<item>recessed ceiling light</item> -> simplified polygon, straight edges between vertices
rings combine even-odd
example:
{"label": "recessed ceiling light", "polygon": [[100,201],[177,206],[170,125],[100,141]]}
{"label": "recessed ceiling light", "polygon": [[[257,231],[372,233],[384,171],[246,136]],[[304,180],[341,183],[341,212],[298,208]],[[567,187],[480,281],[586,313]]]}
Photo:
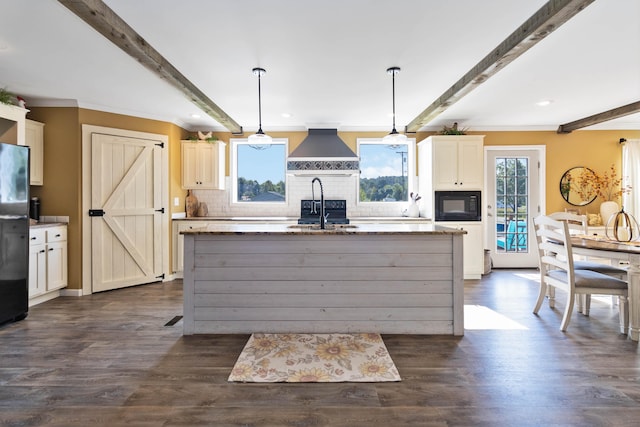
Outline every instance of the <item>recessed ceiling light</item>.
{"label": "recessed ceiling light", "polygon": [[553,103],[553,100],[547,99],[543,100],[541,100],[536,103],[537,106],[543,107],[548,106]]}
{"label": "recessed ceiling light", "polygon": [[292,116],[292,114],[288,113],[284,112],[286,113],[283,113],[280,115],[284,118],[291,118]]}
{"label": "recessed ceiling light", "polygon": [[201,115],[199,114],[193,113],[195,114],[191,114],[192,119],[193,118],[197,118],[195,119],[201,118]]}

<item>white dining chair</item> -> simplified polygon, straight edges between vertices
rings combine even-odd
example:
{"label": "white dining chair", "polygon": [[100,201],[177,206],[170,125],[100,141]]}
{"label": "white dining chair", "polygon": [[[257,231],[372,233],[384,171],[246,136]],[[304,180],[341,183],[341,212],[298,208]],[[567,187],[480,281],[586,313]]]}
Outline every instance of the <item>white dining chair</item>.
{"label": "white dining chair", "polygon": [[[612,276],[622,280],[627,281],[627,270],[621,267],[613,265],[609,263],[592,261],[583,259],[574,259],[574,269],[589,270]],[[567,223],[570,234],[577,234],[588,235],[588,223],[586,215],[580,215],[568,212],[554,212],[547,215],[553,219],[563,221]],[[578,298],[578,306],[577,311],[589,316],[591,295],[584,295],[584,298]],[[617,297],[612,297],[612,303],[615,304]]]}
{"label": "white dining chair", "polygon": [[548,216],[542,215],[534,218],[534,222],[538,247],[540,274],[540,291],[533,312],[537,315],[544,300],[548,296],[550,309],[555,307],[555,294],[556,288],[566,292],[568,296],[561,324],[559,330],[566,331],[570,321],[576,295],[587,295],[596,294],[615,295],[619,297],[619,310],[620,332],[626,334],[628,327],[628,287],[626,282],[617,278],[591,270],[575,269],[568,222],[556,220]]}

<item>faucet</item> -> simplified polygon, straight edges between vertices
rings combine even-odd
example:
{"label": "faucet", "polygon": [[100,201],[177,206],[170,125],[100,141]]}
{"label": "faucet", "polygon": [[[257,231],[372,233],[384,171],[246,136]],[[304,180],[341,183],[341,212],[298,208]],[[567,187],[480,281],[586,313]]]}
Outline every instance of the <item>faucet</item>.
{"label": "faucet", "polygon": [[319,177],[315,177],[312,181],[312,198],[313,200],[311,213],[317,213],[316,208],[315,196],[314,191],[314,185],[317,180],[320,186],[320,211],[319,215],[320,223],[320,228],[325,229],[326,220],[325,209],[324,197],[323,186],[322,182]]}

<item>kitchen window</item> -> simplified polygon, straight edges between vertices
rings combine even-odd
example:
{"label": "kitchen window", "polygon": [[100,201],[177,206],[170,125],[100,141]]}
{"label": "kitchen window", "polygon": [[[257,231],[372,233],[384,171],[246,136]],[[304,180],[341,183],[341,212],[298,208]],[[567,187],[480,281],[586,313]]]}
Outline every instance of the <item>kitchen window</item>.
{"label": "kitchen window", "polygon": [[255,145],[249,144],[247,139],[232,139],[230,148],[231,174],[231,199],[232,203],[286,203],[286,158],[288,147],[288,139],[273,139],[271,144],[261,144]]}
{"label": "kitchen window", "polygon": [[360,163],[359,190],[359,202],[409,202],[409,194],[414,191],[415,163],[415,139],[409,139],[404,143],[391,145],[383,143],[381,139],[358,139],[357,144]]}

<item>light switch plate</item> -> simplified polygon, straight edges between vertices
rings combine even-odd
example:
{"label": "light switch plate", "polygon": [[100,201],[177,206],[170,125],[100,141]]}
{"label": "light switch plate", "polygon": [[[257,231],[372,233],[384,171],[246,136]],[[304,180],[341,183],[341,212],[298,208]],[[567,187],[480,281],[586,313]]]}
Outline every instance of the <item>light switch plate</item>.
{"label": "light switch plate", "polygon": [[174,200],[174,206],[179,206],[179,197],[175,197]]}

